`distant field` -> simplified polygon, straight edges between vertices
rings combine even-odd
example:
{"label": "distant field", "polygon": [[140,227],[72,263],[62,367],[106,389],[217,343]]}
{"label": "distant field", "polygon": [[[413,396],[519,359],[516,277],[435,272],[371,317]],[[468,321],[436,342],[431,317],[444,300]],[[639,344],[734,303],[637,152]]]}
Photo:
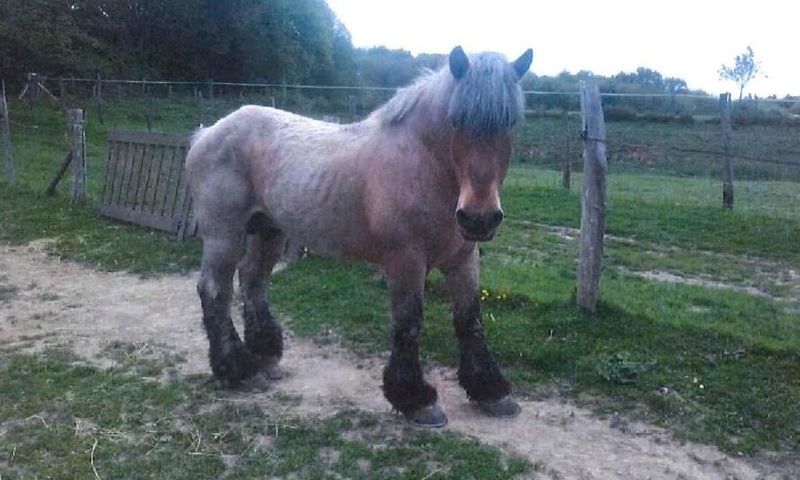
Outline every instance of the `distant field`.
{"label": "distant field", "polygon": [[[721,178],[723,144],[720,124],[707,121],[661,123],[636,120],[607,122],[608,155],[611,173],[659,174],[667,176]],[[734,158],[734,180],[779,180],[800,181],[800,122],[769,125],[735,125],[732,137]],[[551,116],[529,116],[517,134],[515,158],[518,162],[557,168],[563,160],[568,145],[574,168],[580,169],[582,145],[579,134],[581,128],[579,115],[570,115],[568,120]]]}

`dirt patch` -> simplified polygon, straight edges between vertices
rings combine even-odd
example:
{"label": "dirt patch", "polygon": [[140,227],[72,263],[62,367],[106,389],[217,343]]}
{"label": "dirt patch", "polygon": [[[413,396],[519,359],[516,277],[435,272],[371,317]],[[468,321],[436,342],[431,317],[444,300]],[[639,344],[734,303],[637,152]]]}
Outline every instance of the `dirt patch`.
{"label": "dirt patch", "polygon": [[[45,255],[40,242],[23,247],[0,246],[0,275],[6,288],[15,292],[0,303],[0,345],[40,349],[49,345],[68,344],[80,355],[91,359],[113,342],[168,345],[187,359],[178,366],[184,374],[209,374],[206,356],[207,345],[200,321],[199,303],[195,293],[196,275],[143,279],[124,274],[98,272],[73,263],[61,262]],[[713,447],[675,442],[666,431],[649,425],[625,423],[621,429],[619,419],[600,419],[588,411],[558,400],[522,402],[524,410],[518,419],[501,421],[481,417],[469,405],[451,369],[431,365],[427,378],[437,387],[450,423],[447,428],[530,460],[535,467],[534,478],[607,479],[674,479],[678,478],[733,479],[784,478],[764,468],[725,455]],[[342,408],[357,408],[382,415],[386,423],[400,425],[403,421],[391,412],[380,391],[383,358],[359,358],[340,348],[320,345],[288,334],[284,366],[286,377],[267,392],[248,396],[268,408],[279,406],[289,414],[305,416],[327,416]]]}
{"label": "dirt patch", "polygon": [[[630,271],[623,268],[618,268],[622,272],[632,274],[648,280],[666,283],[674,283],[686,285],[701,286],[713,289],[728,290],[773,299],[777,298],[755,287],[735,285],[711,279],[696,278],[684,276],[662,271]],[[787,301],[795,301],[795,299],[790,299]]]}
{"label": "dirt patch", "polygon": [[[739,265],[749,273],[748,278],[733,282],[698,273],[693,275],[680,274],[654,270],[636,271],[621,267],[617,267],[620,272],[637,276],[652,281],[702,286],[708,288],[734,291],[784,302],[787,304],[787,310],[794,314],[798,308],[794,304],[800,302],[800,271],[790,268],[784,263],[764,258],[698,250],[692,250],[691,255],[709,258],[720,264]],[[608,242],[631,245],[644,245],[653,256],[660,257],[685,251],[680,247],[651,244],[645,244],[633,238],[605,234],[604,239]],[[515,220],[543,229],[566,243],[576,242],[580,237],[580,229]]]}

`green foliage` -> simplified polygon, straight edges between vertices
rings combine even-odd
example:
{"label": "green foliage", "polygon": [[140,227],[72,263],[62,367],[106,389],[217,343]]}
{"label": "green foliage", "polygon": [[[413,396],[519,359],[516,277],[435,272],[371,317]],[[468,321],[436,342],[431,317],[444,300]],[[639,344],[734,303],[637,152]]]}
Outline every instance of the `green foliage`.
{"label": "green foliage", "polygon": [[598,357],[595,369],[599,377],[607,382],[622,385],[636,383],[640,375],[650,371],[656,366],[657,362],[654,360],[641,361],[633,360],[630,352],[625,351],[603,354]]}
{"label": "green foliage", "polygon": [[315,82],[325,84],[352,82],[352,46],[348,31],[337,19],[324,0],[239,0],[217,1],[201,0],[128,2],[91,0],[79,3],[50,0],[19,2],[5,0],[0,3],[0,49],[3,75],[16,84],[27,71],[51,76],[72,74],[93,77],[99,72],[105,76],[128,78],[167,78],[173,80],[189,80],[252,81],[256,79],[294,83]]}
{"label": "green foliage", "polygon": [[747,84],[761,72],[760,62],[756,60],[755,55],[751,47],[747,46],[746,51],[742,54],[736,56],[734,60],[734,66],[730,67],[723,64],[718,71],[720,79],[734,81],[739,87],[739,101],[742,100],[743,91]]}

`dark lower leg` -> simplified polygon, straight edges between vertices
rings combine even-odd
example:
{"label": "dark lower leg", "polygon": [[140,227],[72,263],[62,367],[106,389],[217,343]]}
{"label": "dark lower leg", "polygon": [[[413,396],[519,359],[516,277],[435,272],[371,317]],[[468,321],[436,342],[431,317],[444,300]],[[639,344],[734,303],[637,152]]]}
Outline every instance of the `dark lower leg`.
{"label": "dark lower leg", "polygon": [[391,336],[392,352],[389,362],[384,370],[383,379],[383,389],[385,397],[394,407],[405,415],[409,415],[421,408],[432,405],[437,401],[437,394],[435,389],[424,381],[421,365],[419,361],[419,339],[422,316],[422,299],[417,295],[406,299],[396,298],[394,294],[392,299],[393,309],[393,324]]}
{"label": "dark lower leg", "polygon": [[459,383],[466,391],[469,398],[476,401],[487,401],[496,400],[511,394],[511,385],[502,374],[486,344],[484,329],[481,319],[481,308],[477,295],[467,308],[461,310],[457,309],[454,313],[454,323],[460,349],[460,366],[458,372]]}
{"label": "dark lower leg", "polygon": [[255,235],[248,235],[247,242],[247,252],[239,267],[239,279],[244,302],[243,310],[245,345],[248,350],[260,357],[265,361],[275,362],[281,358],[283,351],[283,339],[281,327],[271,314],[266,295],[269,283],[269,277],[272,269],[279,258],[284,240],[278,232],[268,236],[265,231]]}
{"label": "dark lower leg", "polygon": [[244,308],[245,345],[249,351],[257,355],[266,359],[273,359],[277,360],[282,357],[283,349],[283,343],[282,328],[272,316],[266,302],[249,302],[245,301]]}
{"label": "dark lower leg", "polygon": [[218,281],[219,276],[204,268],[198,287],[203,313],[203,323],[209,342],[209,359],[212,371],[216,377],[231,386],[246,378],[256,374],[259,366],[257,360],[245,350],[241,340],[235,329],[230,316],[231,289],[232,271],[227,283]]}

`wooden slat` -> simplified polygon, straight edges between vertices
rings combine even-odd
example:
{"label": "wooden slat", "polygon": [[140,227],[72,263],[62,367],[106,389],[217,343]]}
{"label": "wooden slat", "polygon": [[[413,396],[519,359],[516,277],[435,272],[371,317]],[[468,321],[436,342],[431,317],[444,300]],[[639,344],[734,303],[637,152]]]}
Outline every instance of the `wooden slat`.
{"label": "wooden slat", "polygon": [[163,153],[167,148],[166,146],[158,145],[154,152],[151,164],[148,172],[148,176],[143,195],[143,209],[152,213],[154,209],[155,199],[154,192],[157,188],[160,165],[163,159]]}
{"label": "wooden slat", "polygon": [[[183,167],[183,162],[174,162],[170,177],[171,185],[171,191],[173,194],[172,202],[168,205],[169,209],[169,214],[172,216],[180,216],[183,205],[181,194],[182,187]],[[184,159],[185,157],[185,148],[178,148],[177,154],[179,158]]]}
{"label": "wooden slat", "polygon": [[112,204],[119,205],[126,205],[126,190],[131,174],[132,167],[134,162],[136,148],[136,144],[127,142],[123,146],[123,153],[119,160],[121,162],[118,177],[119,181],[115,188],[115,197],[112,198]]}
{"label": "wooden slat", "polygon": [[162,148],[158,145],[151,144],[146,145],[140,168],[135,191],[134,209],[146,210],[146,206],[144,203],[144,195],[149,181],[150,171],[155,153],[158,148]]}
{"label": "wooden slat", "polygon": [[174,148],[172,154],[172,159],[169,163],[168,168],[166,171],[166,175],[162,177],[161,181],[164,182],[164,195],[161,204],[161,215],[168,215],[172,210],[171,204],[172,204],[175,192],[171,189],[172,185],[172,180],[175,174],[176,165],[182,161],[182,158],[179,153],[179,148]]}

